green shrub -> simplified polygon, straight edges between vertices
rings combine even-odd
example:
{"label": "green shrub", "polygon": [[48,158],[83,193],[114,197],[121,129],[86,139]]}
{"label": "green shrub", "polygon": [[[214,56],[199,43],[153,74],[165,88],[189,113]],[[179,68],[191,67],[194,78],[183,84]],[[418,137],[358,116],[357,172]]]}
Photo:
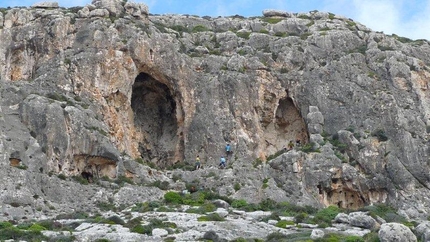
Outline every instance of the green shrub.
{"label": "green shrub", "polygon": [[167,181],[160,181],[158,180],[154,182],[150,185],[156,187],[157,187],[162,190],[168,190],[169,188],[169,182]]}
{"label": "green shrub", "polygon": [[270,24],[275,24],[283,20],[282,18],[267,17],[263,17],[262,20],[262,21],[266,22]]}
{"label": "green shrub", "polygon": [[12,223],[5,221],[7,222],[0,222],[0,229],[9,228],[7,227],[11,227],[14,225]]}
{"label": "green shrub", "polygon": [[63,174],[58,174],[58,178],[62,180],[66,180],[66,176]]}
{"label": "green shrub", "polygon": [[117,210],[116,206],[112,203],[104,202],[98,202],[96,205],[100,210],[105,211],[115,211]]}
{"label": "green shrub", "polygon": [[388,137],[386,135],[384,130],[380,129],[378,129],[371,133],[371,135],[377,137],[380,142],[383,142],[388,140]]}
{"label": "green shrub", "polygon": [[292,221],[281,220],[277,222],[275,226],[278,227],[282,228],[286,228],[287,225],[294,225],[296,224]]}
{"label": "green shrub", "polygon": [[302,213],[298,213],[294,218],[294,221],[297,223],[301,223],[305,222],[305,220],[310,216],[306,213],[304,212],[300,212]]}
{"label": "green shrub", "polygon": [[340,211],[341,210],[337,207],[335,206],[330,206],[328,207],[323,209],[317,212],[313,220],[315,221],[313,222],[319,223],[324,222],[328,224],[331,224],[331,222],[336,216]]}
{"label": "green shrub", "polygon": [[231,204],[232,207],[235,208],[242,208],[247,206],[248,204],[246,200],[242,199],[238,200],[233,200],[233,202]]}
{"label": "green shrub", "polygon": [[285,234],[278,232],[274,232],[270,234],[266,237],[266,241],[269,242],[288,241],[287,240],[286,241],[287,237]]}
{"label": "green shrub", "polygon": [[204,216],[202,216],[197,218],[198,221],[224,221],[226,220],[217,213],[212,213]]}
{"label": "green shrub", "polygon": [[13,226],[9,226],[6,224],[2,224],[8,226],[0,229],[0,241],[8,240],[21,241],[46,241],[49,239],[48,238],[42,235],[40,231],[32,231],[22,230],[18,228]]}
{"label": "green shrub", "polygon": [[241,32],[237,32],[236,35],[241,38],[248,39],[249,39],[249,35],[250,37],[251,32],[247,32],[243,31]]}
{"label": "green shrub", "polygon": [[118,176],[115,180],[114,182],[119,185],[122,186],[126,185],[124,184],[127,183],[131,184],[133,185],[134,183],[132,179],[125,176]]}
{"label": "green shrub", "polygon": [[79,176],[73,176],[72,178],[76,181],[80,183],[80,184],[87,185],[89,184],[88,180],[83,177],[78,175]]}
{"label": "green shrub", "polygon": [[125,224],[124,220],[119,217],[120,216],[115,215],[113,216],[111,216],[101,221],[101,223],[112,224],[116,224],[123,225]]}
{"label": "green shrub", "polygon": [[313,142],[309,143],[308,143],[302,146],[304,147],[301,148],[301,152],[302,151],[306,153],[315,152],[319,152],[319,150],[314,148],[315,146]]}
{"label": "green shrub", "polygon": [[209,30],[206,26],[200,25],[196,25],[198,26],[193,27],[192,32],[194,33],[198,32],[202,32],[209,31]]}
{"label": "green shrub", "polygon": [[29,231],[40,232],[44,230],[48,230],[47,229],[39,224],[35,223],[31,225],[28,229]]}
{"label": "green shrub", "polygon": [[178,193],[177,192],[169,191],[164,195],[164,199],[167,203],[176,204],[182,204],[183,202],[182,196]]}
{"label": "green shrub", "polygon": [[134,233],[145,234],[151,235],[152,233],[152,229],[150,227],[141,225],[141,224],[134,226],[130,231]]}
{"label": "green shrub", "polygon": [[278,151],[274,154],[270,155],[267,157],[267,161],[269,161],[276,158],[286,152],[285,151],[284,149]]}
{"label": "green shrub", "polygon": [[373,232],[366,234],[363,238],[365,242],[380,242],[379,235],[378,237],[378,232]]}
{"label": "green shrub", "polygon": [[253,167],[256,168],[260,165],[264,164],[263,163],[263,161],[259,158],[257,158],[253,163]]}
{"label": "green shrub", "polygon": [[234,186],[234,190],[237,191],[241,189],[241,187],[240,183],[235,183]]}
{"label": "green shrub", "polygon": [[210,203],[206,203],[197,208],[190,208],[185,211],[188,213],[192,213],[203,214],[213,212],[216,210],[216,206],[214,204]]}

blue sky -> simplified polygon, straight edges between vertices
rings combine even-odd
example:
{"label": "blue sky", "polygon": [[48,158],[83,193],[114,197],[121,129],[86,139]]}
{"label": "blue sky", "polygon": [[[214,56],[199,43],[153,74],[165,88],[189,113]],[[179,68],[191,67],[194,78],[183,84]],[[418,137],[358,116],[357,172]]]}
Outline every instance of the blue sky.
{"label": "blue sky", "polygon": [[[182,14],[189,14],[203,16],[207,15],[215,17],[220,16],[229,16],[237,14],[247,17],[254,16],[261,16],[264,9],[278,9],[293,13],[302,12],[308,12],[314,10],[329,12],[347,17],[359,22],[376,31],[382,31],[387,34],[395,34],[413,39],[430,39],[430,0],[143,0],[134,0],[134,2],[142,2],[148,5],[150,13],[157,14],[165,14],[169,13]],[[0,7],[17,6],[30,6],[36,2],[49,1],[56,1],[54,0],[0,0]],[[82,6],[91,3],[91,0],[56,0],[61,7]]]}

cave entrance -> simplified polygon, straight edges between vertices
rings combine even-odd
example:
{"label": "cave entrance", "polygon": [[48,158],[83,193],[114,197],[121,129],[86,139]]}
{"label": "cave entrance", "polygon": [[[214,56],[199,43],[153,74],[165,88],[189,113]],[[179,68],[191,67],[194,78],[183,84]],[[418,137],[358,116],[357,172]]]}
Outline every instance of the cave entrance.
{"label": "cave entrance", "polygon": [[164,166],[176,162],[175,152],[179,141],[178,134],[178,125],[176,111],[176,103],[171,91],[167,85],[162,83],[146,73],[141,72],[136,78],[132,88],[131,106],[134,114],[134,123],[136,128],[142,134],[142,138],[139,142],[139,151],[143,159],[154,163],[159,166]]}
{"label": "cave entrance", "polygon": [[264,136],[266,144],[266,148],[267,154],[273,154],[278,151],[286,147],[290,140],[296,145],[296,141],[300,141],[301,145],[308,143],[308,134],[305,122],[301,115],[299,111],[294,104],[293,100],[289,97],[285,97],[287,98],[280,99],[278,106],[275,113],[274,121],[267,125],[264,131]]}

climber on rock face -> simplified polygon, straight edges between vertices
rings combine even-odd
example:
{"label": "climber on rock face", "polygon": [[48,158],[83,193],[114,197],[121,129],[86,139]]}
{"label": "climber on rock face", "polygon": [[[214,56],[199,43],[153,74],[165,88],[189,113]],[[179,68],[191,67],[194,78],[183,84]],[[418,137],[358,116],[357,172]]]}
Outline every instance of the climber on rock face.
{"label": "climber on rock face", "polygon": [[226,166],[226,160],[223,155],[222,157],[221,155],[220,161],[219,168],[225,168]]}
{"label": "climber on rock face", "polygon": [[291,150],[294,148],[294,143],[291,141],[289,141],[288,145],[288,149]]}
{"label": "climber on rock face", "polygon": [[201,165],[200,159],[199,155],[197,155],[195,165],[195,170],[196,170],[200,169]]}
{"label": "climber on rock face", "polygon": [[229,143],[227,143],[225,149],[227,158],[231,153],[231,147]]}

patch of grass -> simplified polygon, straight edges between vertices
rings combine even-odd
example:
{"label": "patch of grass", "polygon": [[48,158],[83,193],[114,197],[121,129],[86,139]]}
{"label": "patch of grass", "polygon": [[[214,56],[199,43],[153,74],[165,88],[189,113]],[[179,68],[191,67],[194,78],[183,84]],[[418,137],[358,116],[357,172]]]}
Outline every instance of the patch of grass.
{"label": "patch of grass", "polygon": [[378,43],[378,49],[380,49],[382,51],[390,51],[394,50],[392,47],[380,45]]}
{"label": "patch of grass", "polygon": [[274,24],[278,23],[284,19],[280,18],[268,17],[264,17],[263,16],[262,21],[270,24]]}
{"label": "patch of grass", "polygon": [[113,181],[117,184],[121,186],[124,186],[125,184],[126,183],[134,185],[134,183],[132,179],[125,176],[119,176]]}
{"label": "patch of grass", "polygon": [[286,152],[284,151],[286,150],[282,149],[278,151],[274,154],[270,155],[267,157],[267,161],[269,161],[276,158]]}
{"label": "patch of grass", "polygon": [[150,186],[157,187],[162,190],[168,190],[169,188],[169,182],[167,181],[161,181],[157,180],[150,184]]}
{"label": "patch of grass", "polygon": [[152,230],[156,228],[177,228],[177,225],[174,223],[165,221],[158,219],[151,219],[149,224],[145,225],[140,224],[138,221],[134,221],[138,223],[137,225],[131,224],[126,224],[126,227],[128,227],[132,225],[135,225],[129,230],[132,232],[143,234],[152,235]]}
{"label": "patch of grass", "polygon": [[263,163],[263,161],[259,158],[257,158],[253,163],[253,167],[256,168],[260,165],[264,164]]}
{"label": "patch of grass", "polygon": [[392,38],[393,37],[397,40],[403,43],[409,43],[413,42],[413,40],[408,38],[399,36],[395,34],[392,34]]}
{"label": "patch of grass", "polygon": [[235,183],[234,186],[234,190],[237,191],[241,189],[241,187],[240,183]]}
{"label": "patch of grass", "polygon": [[208,214],[204,216],[202,216],[197,218],[197,221],[224,221],[226,220],[217,213],[210,213],[212,214]]}
{"label": "patch of grass", "polygon": [[241,32],[237,32],[236,35],[241,38],[245,39],[249,39],[249,37],[251,33],[252,32],[248,32],[242,31]]}
{"label": "patch of grass", "polygon": [[265,29],[262,29],[258,32],[264,34],[269,34],[269,31]]}
{"label": "patch of grass", "polygon": [[88,180],[84,178],[83,177],[78,175],[79,176],[74,176],[72,177],[73,179],[74,180],[80,183],[80,184],[87,185],[89,184]]}
{"label": "patch of grass", "polygon": [[185,212],[190,213],[205,214],[207,213],[214,212],[216,210],[216,206],[214,204],[210,203],[206,203],[196,208],[190,208]]}
{"label": "patch of grass", "polygon": [[309,143],[308,143],[302,146],[301,151],[306,153],[317,152],[318,152],[319,154],[320,150],[315,148],[315,146],[313,142]]}
{"label": "patch of grass", "polygon": [[292,221],[281,220],[277,222],[275,226],[281,228],[286,228],[287,225],[294,225],[296,224]]}
{"label": "patch of grass", "polygon": [[102,211],[115,211],[117,210],[116,206],[112,203],[103,202],[99,202],[96,204],[96,208],[97,207]]}
{"label": "patch of grass", "polygon": [[285,32],[276,32],[274,35],[278,37],[286,37],[289,35]]}
{"label": "patch of grass", "polygon": [[312,27],[310,26],[314,25],[315,22],[312,20],[311,21],[310,20],[308,24],[305,25],[308,27]]}
{"label": "patch of grass", "polygon": [[57,177],[62,180],[66,180],[68,178],[63,174],[58,174]]}
{"label": "patch of grass", "polygon": [[329,13],[329,19],[331,20],[335,19],[335,14],[331,13]]}
{"label": "patch of grass", "polygon": [[201,32],[205,32],[210,30],[205,26],[201,25],[197,25],[193,27],[192,32],[194,33]]}
{"label": "patch of grass", "polygon": [[366,54],[367,46],[368,45],[363,44],[365,45],[362,45],[354,49],[349,51],[349,53],[360,53],[364,55]]}
{"label": "patch of grass", "polygon": [[312,19],[307,15],[301,14],[297,16],[298,18],[303,19],[310,19],[308,20]]}

